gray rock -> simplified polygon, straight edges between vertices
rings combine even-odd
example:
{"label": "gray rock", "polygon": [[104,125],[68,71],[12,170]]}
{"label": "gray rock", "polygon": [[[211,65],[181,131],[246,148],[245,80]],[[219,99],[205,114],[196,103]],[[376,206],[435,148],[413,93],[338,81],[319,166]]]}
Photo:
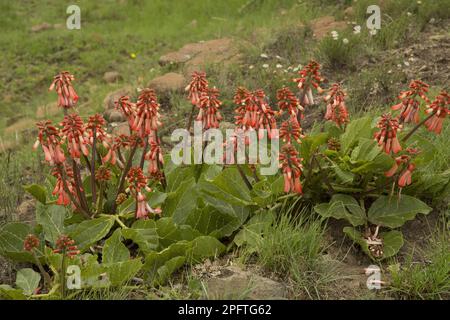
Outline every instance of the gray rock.
{"label": "gray rock", "polygon": [[113,83],[117,82],[122,79],[121,74],[120,76],[119,72],[113,71],[108,71],[110,72],[105,72],[103,78],[105,82],[109,83]]}

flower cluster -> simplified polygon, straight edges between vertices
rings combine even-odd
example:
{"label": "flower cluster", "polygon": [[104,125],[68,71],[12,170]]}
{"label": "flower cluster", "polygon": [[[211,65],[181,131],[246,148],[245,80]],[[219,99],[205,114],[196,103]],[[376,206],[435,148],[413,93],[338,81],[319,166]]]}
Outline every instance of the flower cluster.
{"label": "flower cluster", "polygon": [[68,236],[66,235],[60,235],[56,241],[56,249],[53,250],[54,253],[61,253],[67,256],[68,258],[73,259],[76,255],[80,254],[80,250],[77,249],[79,248],[75,245],[75,241]]}
{"label": "flower cluster", "polygon": [[402,148],[398,140],[397,133],[401,126],[399,123],[398,119],[392,118],[391,114],[383,114],[380,120],[376,126],[381,130],[375,133],[375,139],[382,148],[387,154],[393,153],[395,154],[402,150]]}
{"label": "flower cluster", "polygon": [[51,91],[55,89],[58,96],[58,107],[62,107],[67,109],[72,107],[75,105],[79,98],[74,89],[71,82],[74,80],[74,76],[66,71],[64,71],[59,74],[55,76],[53,81],[48,89]]}
{"label": "flower cluster", "polygon": [[447,115],[450,115],[450,107],[449,109],[450,101],[450,96],[446,91],[442,91],[436,98],[428,107],[426,110],[426,114],[430,114],[429,119],[425,123],[425,125],[429,131],[434,132],[437,134],[440,134],[442,130],[443,122]]}
{"label": "flower cluster", "polygon": [[144,175],[141,168],[137,167],[132,167],[129,171],[127,176],[128,186],[127,190],[133,194],[136,198],[137,205],[136,208],[136,219],[146,219],[149,213],[156,214],[161,214],[161,208],[152,209],[146,201],[146,197],[142,192],[143,189],[147,191],[147,192],[151,192],[151,190],[148,186],[148,179]]}
{"label": "flower cluster", "polygon": [[194,105],[198,106],[200,99],[202,93],[205,92],[208,87],[208,82],[206,78],[206,73],[202,72],[194,72],[192,75],[191,82],[187,85],[185,89],[188,93],[188,97],[193,105]]}
{"label": "flower cluster", "polygon": [[60,125],[62,126],[61,133],[62,131],[62,138],[67,141],[69,155],[74,159],[79,160],[82,154],[86,156],[90,153],[87,147],[88,143],[88,139],[85,138],[84,134],[85,130],[83,121],[79,115],[75,114],[66,115]]}
{"label": "flower cluster", "polygon": [[204,129],[217,128],[219,127],[219,123],[222,119],[222,115],[220,114],[219,109],[222,103],[218,98],[219,96],[219,90],[214,87],[211,89],[207,88],[201,92],[200,99],[197,105],[200,110],[196,120],[201,121]]}
{"label": "flower cluster", "polygon": [[300,180],[301,175],[303,166],[302,166],[301,162],[303,159],[298,157],[299,154],[295,148],[292,144],[288,143],[289,144],[284,145],[281,151],[279,158],[280,162],[280,166],[284,179],[284,192],[294,192],[300,194],[302,193],[302,186]]}
{"label": "flower cluster", "polygon": [[298,87],[301,91],[301,97],[300,102],[302,106],[315,105],[312,89],[316,89],[318,93],[322,93],[323,89],[319,86],[324,80],[320,73],[320,64],[313,60],[312,60],[301,70],[299,72],[299,77],[292,80],[297,83]]}
{"label": "flower cluster", "polygon": [[349,122],[349,115],[345,103],[345,98],[347,94],[342,90],[341,86],[337,82],[330,87],[328,95],[324,99],[327,103],[326,108],[325,119],[329,120],[334,122],[340,127],[344,125]]}
{"label": "flower cluster", "polygon": [[385,172],[385,177],[391,177],[395,175],[399,170],[402,165],[404,166],[404,170],[400,173],[398,181],[398,185],[401,189],[411,184],[412,178],[412,174],[415,169],[415,164],[411,163],[412,157],[416,155],[420,152],[418,149],[410,148],[406,149],[407,154],[402,155],[394,159],[395,161],[393,167],[389,171]]}
{"label": "flower cluster", "polygon": [[[303,114],[304,108],[300,104],[299,100],[292,92],[289,88],[285,87],[277,91],[278,106],[280,110],[280,116],[283,111],[287,111],[291,117],[298,119],[298,118],[303,119],[304,115]],[[299,116],[300,113],[300,118]]]}
{"label": "flower cluster", "polygon": [[35,235],[34,234],[30,234],[25,237],[23,247],[25,251],[31,251],[35,248],[39,247],[40,242],[39,238]]}
{"label": "flower cluster", "polygon": [[[268,103],[264,91],[260,89],[252,92],[242,87],[238,88],[234,97],[234,102],[237,104],[235,120],[236,125],[245,131],[250,130],[256,130],[263,129],[267,130],[269,139],[273,137],[273,132],[272,130],[277,128],[277,125],[275,117],[275,113]],[[262,138],[263,131],[259,131],[259,138]]]}
{"label": "flower cluster", "polygon": [[419,111],[420,101],[416,98],[418,97],[422,98],[424,101],[429,102],[429,99],[425,96],[428,91],[429,85],[423,82],[418,80],[413,80],[409,86],[409,90],[400,92],[399,99],[403,100],[390,108],[393,110],[401,110],[399,117],[398,116],[400,123],[404,123],[415,122],[417,125],[420,121],[419,116]]}
{"label": "flower cluster", "polygon": [[38,137],[33,147],[35,150],[41,144],[44,153],[45,159],[50,165],[59,164],[63,163],[65,160],[65,156],[63,151],[61,147],[62,142],[59,134],[59,130],[53,125],[50,120],[44,120],[46,121],[41,121],[36,124],[38,129]]}
{"label": "flower cluster", "polygon": [[115,102],[115,107],[118,111],[122,112],[128,121],[130,127],[134,124],[135,118],[135,110],[136,104],[132,103],[129,96],[122,96],[116,101]]}
{"label": "flower cluster", "polygon": [[136,111],[134,115],[134,121],[131,127],[132,130],[138,132],[139,135],[143,140],[147,137],[155,141],[155,134],[158,129],[162,124],[160,121],[160,117],[159,110],[160,106],[157,100],[157,97],[154,90],[150,89],[143,89],[140,94],[137,101],[136,106]]}

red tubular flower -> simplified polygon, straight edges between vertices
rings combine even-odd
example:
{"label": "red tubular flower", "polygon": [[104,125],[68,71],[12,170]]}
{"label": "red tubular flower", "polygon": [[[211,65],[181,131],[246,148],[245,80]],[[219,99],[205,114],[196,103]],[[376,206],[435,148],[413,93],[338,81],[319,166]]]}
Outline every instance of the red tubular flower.
{"label": "red tubular flower", "polygon": [[300,139],[305,137],[302,134],[302,129],[296,118],[290,117],[289,120],[283,122],[280,129],[279,134],[279,136],[284,142],[291,143],[293,139],[299,143],[301,143]]}
{"label": "red tubular flower", "polygon": [[81,117],[76,114],[70,114],[65,116],[63,121],[61,123],[63,136],[67,141],[68,146],[68,150],[70,154],[73,159],[79,159],[81,156],[81,151],[86,157],[89,153],[89,152],[86,146],[88,144],[84,137],[84,125]]}
{"label": "red tubular flower", "polygon": [[129,171],[127,178],[128,183],[129,187],[128,188],[131,193],[136,197],[136,204],[137,202],[136,211],[136,219],[146,219],[149,213],[156,214],[161,214],[161,208],[152,209],[146,201],[146,196],[141,192],[143,188],[144,189],[149,192],[152,190],[147,186],[148,180],[144,175],[140,167],[132,167]]}
{"label": "red tubular flower", "polygon": [[206,78],[206,73],[202,72],[193,72],[191,82],[186,86],[185,91],[188,91],[188,97],[193,105],[198,105],[200,101],[201,93],[205,91],[208,87],[208,82]]}
{"label": "red tubular flower", "polygon": [[145,160],[149,161],[148,166],[148,171],[149,175],[155,176],[157,173],[161,172],[160,168],[164,163],[163,156],[160,145],[155,141],[151,141],[150,144],[150,150],[146,153],[145,158]]}
{"label": "red tubular flower", "polygon": [[300,103],[298,99],[292,92],[289,88],[285,87],[283,87],[283,88],[277,91],[277,94],[278,106],[280,110],[280,115],[283,111],[287,111],[291,116],[293,118],[297,119],[299,112],[301,115],[302,120],[305,116],[301,113],[304,109],[300,104]]}
{"label": "red tubular flower", "polygon": [[58,195],[58,200],[57,198],[56,204],[66,206],[71,203],[71,198],[67,193],[64,187],[64,181],[67,185],[67,189],[73,196],[73,197],[77,198],[76,187],[73,170],[69,166],[64,166],[63,169],[65,173],[65,177],[61,176],[61,174],[58,168],[53,168],[52,174],[57,180],[54,189],[52,193],[54,195]]}
{"label": "red tubular flower", "polygon": [[[235,117],[235,123],[239,126],[241,126],[244,131],[249,130],[253,130],[266,129],[268,133],[268,137],[272,139],[273,135],[272,129],[277,129],[276,119],[274,118],[275,113],[269,105],[266,97],[264,91],[260,89],[250,93],[247,89],[240,87],[235,94],[234,100],[239,106],[234,110],[237,114]],[[259,138],[262,138],[263,131],[259,131]]]}
{"label": "red tubular flower", "polygon": [[428,119],[425,123],[425,125],[430,132],[435,132],[436,134],[440,134],[443,126],[443,122],[447,115],[450,115],[450,111],[449,107],[450,103],[450,96],[446,91],[442,91],[428,107],[425,113],[432,114],[431,118]]}
{"label": "red tubular flower", "polygon": [[105,181],[109,181],[111,178],[111,171],[107,168],[103,166],[101,166],[96,170],[95,174],[95,178],[96,180],[101,182]]}
{"label": "red tubular flower", "polygon": [[87,141],[88,139],[90,145],[93,145],[93,139],[94,129],[95,129],[97,141],[102,142],[105,148],[109,147],[107,142],[108,136],[104,128],[106,124],[106,122],[104,118],[99,114],[95,114],[94,116],[90,116],[86,125],[85,129],[85,133],[87,136]]}
{"label": "red tubular flower", "polygon": [[56,249],[53,250],[54,253],[61,253],[67,256],[68,258],[73,259],[76,255],[80,254],[80,251],[75,244],[75,241],[68,236],[66,235],[60,235],[57,240],[56,243]]}
{"label": "red tubular flower", "polygon": [[26,236],[24,240],[24,244],[23,247],[25,251],[31,251],[35,248],[39,247],[40,241],[37,236],[33,234],[30,234]]}
{"label": "red tubular flower", "polygon": [[298,84],[298,88],[302,90],[302,98],[300,102],[302,106],[314,105],[314,99],[312,91],[312,88],[316,89],[318,93],[324,92],[320,85],[324,80],[320,73],[320,64],[313,60],[301,70],[299,72],[300,77],[292,80]]}
{"label": "red tubular flower", "polygon": [[429,100],[425,95],[428,91],[429,85],[423,82],[418,80],[413,80],[409,86],[409,90],[401,92],[398,98],[402,100],[399,104],[397,104],[391,107],[392,110],[401,110],[399,117],[400,123],[406,122],[404,123],[415,122],[417,125],[420,121],[419,116],[419,110],[420,102],[416,99],[417,96],[421,97],[424,101],[429,102]]}
{"label": "red tubular flower", "polygon": [[65,156],[63,151],[61,147],[61,139],[59,134],[59,130],[54,126],[52,124],[50,120],[41,121],[36,124],[39,131],[38,133],[38,137],[33,147],[35,150],[41,144],[45,156],[45,160],[51,164],[51,165],[63,163],[65,160]]}
{"label": "red tubular flower", "polygon": [[398,140],[397,132],[401,127],[397,119],[392,118],[391,114],[383,114],[380,121],[379,121],[377,126],[381,130],[375,133],[375,139],[378,143],[378,145],[382,146],[383,150],[388,154],[392,152],[395,154],[402,150],[402,148]]}
{"label": "red tubular flower", "polygon": [[211,89],[207,88],[206,90],[202,92],[200,96],[200,100],[198,104],[200,110],[198,115],[196,119],[197,121],[201,121],[204,129],[215,128],[219,128],[219,122],[222,120],[222,116],[219,111],[219,108],[222,104],[220,100],[218,100],[219,94],[219,90],[215,88]]}
{"label": "red tubular flower", "polygon": [[161,126],[159,110],[160,105],[157,101],[157,97],[155,91],[151,89],[143,89],[141,93],[138,98],[136,106],[136,116],[132,125],[131,129],[138,132],[140,137],[143,139],[148,136],[153,134],[157,130],[159,126]]}
{"label": "red tubular flower", "polygon": [[398,181],[398,185],[401,189],[402,188],[411,184],[412,180],[412,173],[415,169],[415,165],[413,164],[409,164],[408,166],[401,174]]}
{"label": "red tubular flower", "polygon": [[302,167],[301,161],[304,159],[298,158],[299,152],[298,154],[297,150],[289,143],[283,146],[279,157],[280,161],[280,168],[282,168],[284,179],[284,192],[294,192],[302,195],[302,186],[300,180],[301,175],[303,166]]}
{"label": "red tubular flower", "polygon": [[325,118],[326,120],[330,120],[336,123],[340,127],[345,124],[349,122],[349,115],[345,103],[345,98],[347,94],[344,92],[339,84],[335,83],[330,89],[328,95],[323,99],[327,102]]}
{"label": "red tubular flower", "polygon": [[115,102],[115,108],[123,113],[127,119],[130,126],[132,126],[135,120],[136,104],[132,103],[129,96],[122,96],[116,101]]}
{"label": "red tubular flower", "polygon": [[49,92],[55,89],[58,95],[58,106],[65,108],[70,108],[75,105],[79,98],[74,89],[71,83],[74,79],[73,75],[66,71],[64,71],[54,77],[54,79],[49,88]]}

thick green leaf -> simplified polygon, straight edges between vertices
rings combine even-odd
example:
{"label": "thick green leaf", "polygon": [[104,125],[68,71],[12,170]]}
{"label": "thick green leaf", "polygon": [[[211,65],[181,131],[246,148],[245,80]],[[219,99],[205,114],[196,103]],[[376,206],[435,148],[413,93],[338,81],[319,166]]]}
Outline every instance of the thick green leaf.
{"label": "thick green leaf", "polygon": [[[23,249],[24,240],[27,235],[32,233],[31,227],[27,224],[21,223],[10,223],[3,226],[0,230],[0,254],[9,258],[15,260],[19,262],[34,262],[35,259],[31,253]],[[44,244],[43,246],[44,241],[41,241],[40,246],[34,250],[39,258],[43,256]]]}
{"label": "thick green leaf", "polygon": [[396,230],[392,230],[387,232],[381,232],[379,235],[383,242],[383,256],[377,259],[372,256],[369,249],[368,245],[366,241],[360,232],[354,228],[350,227],[345,227],[343,230],[346,235],[356,243],[360,245],[363,251],[371,258],[375,260],[385,259],[386,258],[391,257],[397,254],[403,245],[403,236],[401,232]]}
{"label": "thick green leaf", "polygon": [[209,257],[215,257],[221,254],[225,251],[226,247],[218,240],[210,236],[202,236],[195,238],[192,242],[191,240],[191,245],[189,253],[187,256],[190,262],[195,263]]}
{"label": "thick green leaf", "polygon": [[38,204],[36,208],[36,217],[37,223],[41,225],[43,229],[46,240],[55,245],[57,239],[60,235],[65,234],[64,222],[66,215],[66,211],[65,207],[57,205],[53,205],[45,206],[47,205]]}
{"label": "thick green leaf", "polygon": [[113,286],[117,286],[121,285],[125,283],[135,276],[139,271],[143,265],[140,259],[134,259],[126,261],[118,262],[104,265],[110,282]]}
{"label": "thick green leaf", "polygon": [[223,171],[211,181],[207,182],[201,182],[201,188],[202,192],[233,205],[239,205],[244,206],[251,205],[255,204],[251,197],[250,192],[238,171],[237,168],[233,168],[229,167]]}
{"label": "thick green leaf", "polygon": [[121,230],[117,229],[110,238],[108,238],[105,242],[102,253],[102,263],[112,263],[125,261],[129,260],[130,256],[129,250],[127,248],[121,241]]}
{"label": "thick green leaf", "polygon": [[152,220],[138,220],[133,224],[131,228],[121,230],[121,234],[125,239],[129,239],[138,245],[140,250],[145,254],[149,252],[158,248],[159,242],[159,236],[157,230],[156,223]]}
{"label": "thick green leaf", "polygon": [[383,251],[383,258],[387,258],[396,255],[399,251],[403,245],[404,243],[402,232],[401,232],[397,230],[392,230],[388,232],[381,232],[380,235],[381,239],[383,239],[384,246]]}
{"label": "thick green leaf", "polygon": [[37,288],[38,288],[40,280],[41,280],[41,275],[32,269],[30,268],[26,268],[22,269],[17,272],[16,281],[16,286],[22,289],[24,294],[28,295],[32,295]]}
{"label": "thick green leaf", "polygon": [[90,246],[106,236],[115,222],[114,217],[102,217],[90,220],[86,220],[79,224],[70,235],[74,240],[79,249],[83,252],[87,250]]}
{"label": "thick green leaf", "polygon": [[12,288],[12,287],[8,285],[3,284],[1,285],[0,286],[0,298],[8,300],[26,300],[27,296],[25,295],[21,289]]}
{"label": "thick green leaf", "polygon": [[312,155],[316,150],[319,146],[326,143],[328,139],[328,133],[316,133],[318,134],[309,135],[303,139],[302,138],[302,142],[300,146],[300,153],[303,159],[304,159],[304,163],[309,163],[310,159]]}
{"label": "thick green leaf", "polygon": [[406,221],[411,220],[419,213],[428,214],[432,209],[420,200],[414,197],[406,195],[401,195],[400,197],[394,196],[381,196],[373,203],[368,212],[368,218],[371,223],[392,228],[396,228],[402,226]]}
{"label": "thick green leaf", "polygon": [[353,120],[350,122],[341,138],[341,148],[342,154],[346,154],[353,145],[355,145],[358,140],[362,138],[366,138],[368,139],[372,138],[371,117],[365,117],[359,119]]}
{"label": "thick green leaf", "polygon": [[201,236],[202,234],[188,225],[179,225],[174,223],[173,219],[169,217],[159,219],[156,223],[156,229],[158,234],[159,240],[159,248],[160,250],[168,247],[174,243],[182,240],[191,241],[197,237]]}
{"label": "thick green leaf", "polygon": [[163,207],[163,211],[165,216],[169,217],[173,217],[174,221],[180,224],[184,224],[188,214],[197,207],[197,202],[198,194],[195,187],[195,181],[193,177],[180,183],[178,187],[175,191],[169,193]]}
{"label": "thick green leaf", "polygon": [[236,235],[233,241],[237,246],[241,246],[245,244],[250,247],[256,247],[257,243],[261,240],[262,235],[273,222],[274,218],[272,211],[263,211],[263,212],[255,214],[243,227]]}
{"label": "thick green leaf", "polygon": [[26,191],[29,193],[42,204],[46,204],[47,194],[46,190],[43,186],[36,184],[30,184],[32,185],[27,185],[23,187],[25,191]]}
{"label": "thick green leaf", "polygon": [[323,217],[327,218],[332,217],[336,219],[345,219],[349,222],[354,226],[357,226],[365,224],[366,220],[365,212],[354,198],[350,196],[342,194],[337,194],[332,197],[329,203],[323,203],[315,206],[314,210]]}
{"label": "thick green leaf", "polygon": [[[192,245],[190,242],[184,241],[179,241],[181,242],[171,244],[168,248],[165,249],[160,252],[153,251],[148,254],[145,259],[145,263],[142,269],[145,271],[144,278],[151,283],[158,283],[163,282],[167,279],[168,271],[174,272],[175,270],[173,263],[165,268],[165,270],[158,272],[159,269],[164,267],[165,264],[175,258],[180,257],[180,258],[174,261],[182,261],[184,262],[186,258],[186,254]],[[160,275],[164,275],[163,279]]]}

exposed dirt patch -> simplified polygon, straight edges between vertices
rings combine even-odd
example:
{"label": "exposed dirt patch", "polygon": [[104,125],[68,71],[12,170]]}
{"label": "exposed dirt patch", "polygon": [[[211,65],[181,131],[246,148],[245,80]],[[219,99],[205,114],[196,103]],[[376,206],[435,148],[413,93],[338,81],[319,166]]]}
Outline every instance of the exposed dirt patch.
{"label": "exposed dirt patch", "polygon": [[217,64],[229,65],[238,62],[240,58],[239,50],[237,44],[233,39],[227,38],[223,38],[200,42],[187,44],[177,51],[168,53],[160,57],[159,62],[162,65],[177,65],[184,64],[184,70],[185,74],[189,75],[194,71],[203,71],[205,67],[212,63]]}
{"label": "exposed dirt patch", "polygon": [[337,31],[345,29],[347,27],[347,23],[344,21],[336,21],[334,17],[332,16],[325,16],[312,20],[310,23],[311,28],[313,32],[313,36],[319,40],[330,34],[331,31],[335,30]]}

